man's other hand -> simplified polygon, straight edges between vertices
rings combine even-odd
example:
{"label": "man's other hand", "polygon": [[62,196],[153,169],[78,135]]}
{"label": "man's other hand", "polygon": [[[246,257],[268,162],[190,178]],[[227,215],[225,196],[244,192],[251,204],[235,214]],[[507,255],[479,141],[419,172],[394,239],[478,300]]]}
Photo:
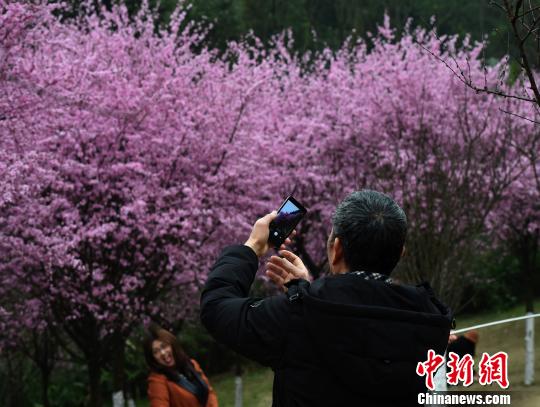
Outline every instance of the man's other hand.
{"label": "man's other hand", "polygon": [[259,258],[265,255],[270,248],[270,245],[268,244],[269,232],[269,226],[271,221],[277,217],[277,213],[278,212],[274,211],[257,220],[253,227],[250,235],[245,245],[251,248]]}
{"label": "man's other hand", "polygon": [[284,284],[294,279],[304,279],[311,281],[312,279],[307,269],[300,258],[293,253],[287,250],[280,250],[279,253],[282,257],[275,256],[271,256],[266,265],[266,275],[277,285],[283,289],[285,289]]}

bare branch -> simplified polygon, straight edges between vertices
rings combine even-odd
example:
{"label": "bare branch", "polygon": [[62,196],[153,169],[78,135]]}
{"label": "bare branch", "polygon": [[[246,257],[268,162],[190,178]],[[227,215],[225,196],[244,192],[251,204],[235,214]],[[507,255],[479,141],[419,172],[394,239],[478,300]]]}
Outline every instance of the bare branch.
{"label": "bare branch", "polygon": [[540,6],[535,6],[537,7],[534,7],[525,12],[521,13],[523,14],[517,16],[518,18],[522,18],[531,13],[534,15],[534,11],[539,10],[540,10]]}
{"label": "bare branch", "polygon": [[449,65],[447,61],[436,55],[422,44],[417,44],[423,49],[445,65],[460,81],[470,88],[478,93],[483,93],[492,94],[497,96],[529,102],[533,103],[537,103],[536,99],[533,99],[516,95],[507,94],[501,91],[492,89],[481,88],[473,84],[472,80],[465,77],[462,71],[459,73]]}
{"label": "bare branch", "polygon": [[530,64],[529,59],[524,47],[524,43],[522,39],[519,34],[519,30],[517,26],[518,18],[518,13],[519,9],[523,3],[523,0],[518,0],[515,7],[515,11],[512,15],[511,6],[508,0],[503,0],[506,7],[507,16],[510,22],[515,39],[518,46],[519,52],[521,59],[521,65],[530,83],[530,87],[534,94],[535,98],[535,103],[540,106],[540,91],[536,83],[532,69]]}
{"label": "bare branch", "polygon": [[491,0],[488,4],[496,7],[500,9],[505,12],[506,12],[506,10],[502,4],[500,4],[495,1]]}
{"label": "bare branch", "polygon": [[531,34],[535,33],[539,30],[535,29],[535,27],[540,21],[540,17],[534,19],[531,26],[529,26],[522,21],[522,26],[526,28],[527,32],[525,36],[521,41],[522,44],[524,44]]}
{"label": "bare branch", "polygon": [[[515,7],[514,16],[517,16],[515,17],[516,19],[523,2],[523,0],[518,0],[516,3]],[[505,0],[504,2],[507,7],[507,12],[510,13],[511,7],[508,0]]]}
{"label": "bare branch", "polygon": [[[229,136],[228,144],[232,144],[233,140],[238,128],[241,119],[244,111],[248,103],[250,97],[253,90],[257,88],[263,81],[259,81],[254,85],[247,91],[245,96],[243,99],[240,107],[232,130]],[[212,174],[214,177],[218,173],[225,159],[228,150],[224,150],[217,165],[216,166]]]}
{"label": "bare branch", "polygon": [[535,124],[540,124],[540,122],[526,117],[501,108],[499,108],[500,111],[507,114],[520,118]]}

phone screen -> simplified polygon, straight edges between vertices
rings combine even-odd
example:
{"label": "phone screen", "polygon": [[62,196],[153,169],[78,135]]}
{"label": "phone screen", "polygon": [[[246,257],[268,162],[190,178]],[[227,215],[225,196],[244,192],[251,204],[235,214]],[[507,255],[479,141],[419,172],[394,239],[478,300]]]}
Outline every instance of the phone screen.
{"label": "phone screen", "polygon": [[278,211],[278,216],[270,223],[270,229],[269,242],[275,247],[279,247],[292,232],[307,211],[302,205],[291,196],[284,201]]}

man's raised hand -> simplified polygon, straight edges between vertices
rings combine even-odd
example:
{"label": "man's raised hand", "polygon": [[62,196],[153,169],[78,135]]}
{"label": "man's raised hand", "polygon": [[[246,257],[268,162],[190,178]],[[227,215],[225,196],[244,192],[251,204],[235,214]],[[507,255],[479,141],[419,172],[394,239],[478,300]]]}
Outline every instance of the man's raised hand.
{"label": "man's raised hand", "polygon": [[257,220],[253,227],[250,235],[245,245],[253,249],[255,253],[259,258],[265,255],[270,248],[268,243],[269,233],[269,226],[272,220],[277,217],[277,213],[278,212],[274,211]]}
{"label": "man's raised hand", "polygon": [[282,257],[276,256],[271,256],[266,265],[266,274],[276,285],[285,290],[284,284],[285,284],[294,279],[304,279],[311,281],[312,279],[307,269],[300,258],[293,253],[287,250],[280,250],[279,253]]}

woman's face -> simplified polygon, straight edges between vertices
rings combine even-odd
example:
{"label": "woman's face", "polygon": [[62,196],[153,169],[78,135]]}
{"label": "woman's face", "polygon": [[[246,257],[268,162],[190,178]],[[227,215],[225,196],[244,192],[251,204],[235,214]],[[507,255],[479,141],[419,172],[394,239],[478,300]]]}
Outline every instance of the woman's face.
{"label": "woman's face", "polygon": [[153,355],[156,361],[160,364],[166,367],[175,367],[175,361],[174,359],[171,345],[168,344],[160,340],[154,340],[152,343],[152,349]]}

